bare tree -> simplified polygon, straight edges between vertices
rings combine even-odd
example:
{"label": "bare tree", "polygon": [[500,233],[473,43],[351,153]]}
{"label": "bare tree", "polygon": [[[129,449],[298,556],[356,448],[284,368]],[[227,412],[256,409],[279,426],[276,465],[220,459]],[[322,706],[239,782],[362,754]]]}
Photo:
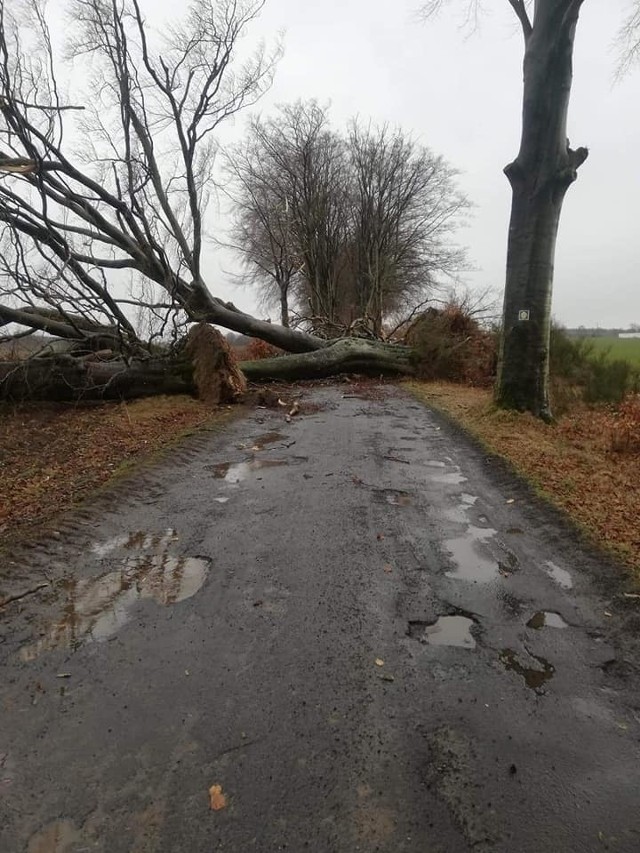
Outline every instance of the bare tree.
{"label": "bare tree", "polygon": [[464,252],[450,243],[451,234],[459,224],[460,216],[470,205],[455,184],[456,172],[445,161],[397,130],[393,132],[386,127],[364,129],[353,121],[349,135],[349,151],[353,176],[353,196],[351,203],[356,266],[354,272],[359,315],[370,320],[375,334],[381,334],[383,317],[411,300],[418,301],[435,288],[440,275],[455,276],[464,265]]}
{"label": "bare tree", "polygon": [[637,65],[640,60],[640,0],[634,0],[630,8],[627,16],[624,20],[618,36],[619,61],[617,71],[617,76],[620,77],[630,70],[633,65]]}
{"label": "bare tree", "polygon": [[329,126],[327,112],[314,101],[299,102],[280,107],[273,117],[251,121],[246,141],[229,155],[230,169],[241,192],[236,191],[235,232],[240,251],[250,263],[255,263],[256,248],[261,258],[261,269],[269,268],[266,275],[284,282],[282,266],[283,258],[289,279],[296,273],[296,295],[303,317],[315,325],[340,325],[340,280],[346,261],[344,250],[349,225],[348,206],[348,173],[345,143]]}
{"label": "bare tree", "polygon": [[255,133],[256,125],[252,124],[249,136],[242,145],[236,146],[232,154],[226,158],[226,172],[230,179],[226,189],[233,205],[230,247],[239,255],[246,271],[245,281],[254,286],[263,294],[263,302],[267,305],[275,302],[279,305],[281,323],[285,328],[290,326],[290,312],[293,283],[304,267],[292,225],[289,195],[281,195],[287,188],[283,186],[282,175],[274,173],[273,164],[265,157],[259,134]]}
{"label": "bare tree", "polygon": [[281,107],[274,118],[252,122],[246,141],[231,154],[229,168],[237,188],[234,198],[234,242],[257,281],[268,286],[275,282],[282,300],[291,290],[292,276],[299,314],[311,324],[320,320],[327,331],[354,327],[380,338],[384,316],[425,296],[442,274],[453,275],[463,267],[464,253],[451,244],[450,237],[468,203],[455,186],[455,171],[441,159],[396,130],[364,128],[353,122],[346,139],[330,130],[327,112],[312,103]]}
{"label": "bare tree", "polygon": [[76,24],[72,51],[86,72],[90,92],[82,113],[64,102],[57,80],[58,67],[41,0],[29,0],[15,12],[5,2],[0,9],[0,89],[2,121],[0,128],[0,220],[6,227],[2,264],[14,284],[5,295],[10,306],[54,305],[62,320],[69,311],[117,327],[119,334],[136,344],[136,332],[116,293],[123,276],[143,278],[163,288],[169,307],[180,306],[192,320],[216,322],[240,332],[259,335],[295,350],[312,350],[323,344],[309,336],[280,330],[243,313],[213,296],[208,289],[202,265],[205,214],[216,150],[215,133],[220,123],[257,100],[270,84],[277,56],[258,51],[241,64],[236,57],[239,39],[263,6],[263,0],[195,0],[185,16],[159,37],[147,26],[138,0],[75,0],[72,11]]}
{"label": "bare tree", "polygon": [[[524,81],[521,142],[517,158],[504,169],[512,189],[512,204],[508,238],[507,263],[499,373],[496,394],[497,403],[506,407],[529,411],[544,418],[550,418],[548,383],[552,285],[556,240],[564,197],[588,155],[586,147],[572,148],[567,137],[567,119],[572,80],[572,57],[579,15],[584,0],[507,0],[518,19],[524,38]],[[637,58],[640,27],[640,6],[636,3],[622,33],[626,49],[624,62],[628,64]],[[448,0],[431,0],[422,7],[426,16],[438,11]],[[473,19],[479,7],[478,0],[466,0],[467,15]]]}

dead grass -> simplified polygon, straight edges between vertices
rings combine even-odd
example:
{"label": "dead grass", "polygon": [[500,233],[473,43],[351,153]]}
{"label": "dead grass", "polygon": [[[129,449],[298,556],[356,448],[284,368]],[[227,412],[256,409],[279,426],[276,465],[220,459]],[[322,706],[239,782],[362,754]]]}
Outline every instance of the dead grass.
{"label": "dead grass", "polygon": [[560,418],[557,423],[548,425],[528,415],[498,410],[493,406],[490,390],[443,383],[408,382],[407,386],[413,393],[452,417],[493,452],[504,458],[553,503],[565,511],[593,538],[614,552],[640,573],[640,454],[620,454],[612,451],[611,414],[609,410],[581,407]]}
{"label": "dead grass", "polygon": [[1,405],[0,410],[0,542],[13,542],[28,535],[39,526],[48,523],[59,513],[74,506],[121,471],[134,460],[141,460],[187,433],[224,419],[229,413],[227,409],[215,409],[187,396],[145,398],[127,403],[109,403],[94,405],[49,404]]}

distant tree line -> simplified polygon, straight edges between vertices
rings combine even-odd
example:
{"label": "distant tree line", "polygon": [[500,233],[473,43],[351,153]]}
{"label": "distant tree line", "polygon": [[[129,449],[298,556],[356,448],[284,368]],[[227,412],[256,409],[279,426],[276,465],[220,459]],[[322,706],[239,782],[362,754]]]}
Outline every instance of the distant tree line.
{"label": "distant tree line", "polygon": [[571,337],[617,337],[623,334],[640,334],[640,324],[631,323],[628,328],[604,328],[600,327],[590,328],[582,326],[575,328],[567,328],[566,333]]}

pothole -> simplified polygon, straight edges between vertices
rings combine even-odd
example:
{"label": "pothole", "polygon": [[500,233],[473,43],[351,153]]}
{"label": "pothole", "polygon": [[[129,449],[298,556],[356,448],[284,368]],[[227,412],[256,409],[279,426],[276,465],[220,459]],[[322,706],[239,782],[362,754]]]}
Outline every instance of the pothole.
{"label": "pothole", "polygon": [[274,443],[286,441],[285,440],[288,436],[276,431],[272,431],[256,437],[253,442],[252,451],[258,451],[263,449],[267,446]]}
{"label": "pothole", "polygon": [[561,568],[551,561],[547,561],[544,566],[545,572],[561,587],[565,589],[571,589],[573,586],[573,581],[570,573],[566,570]]}
{"label": "pothole", "polygon": [[237,463],[233,463],[225,462],[212,466],[213,474],[216,479],[221,479],[230,484],[237,484],[246,480],[253,474],[269,468],[284,466],[289,464],[287,460],[277,459],[254,459]]}
{"label": "pothole", "polygon": [[20,658],[26,662],[33,661],[44,653],[59,648],[75,649],[87,642],[108,640],[131,619],[136,603],[149,598],[162,606],[174,605],[195,595],[204,584],[209,573],[210,563],[208,559],[171,555],[166,552],[143,554],[126,558],[117,570],[89,579],[66,578],[60,584],[60,613],[54,621],[43,627],[39,639],[19,650]]}
{"label": "pothole", "polygon": [[505,560],[498,560],[498,565],[500,573],[504,576],[509,576],[519,569],[519,561],[517,557],[504,543],[500,543],[501,548],[505,555]]}
{"label": "pothole", "polygon": [[92,547],[92,551],[99,557],[104,557],[115,550],[119,549],[132,550],[165,550],[170,543],[178,540],[177,530],[169,528],[162,532],[151,532],[143,530],[139,530],[117,535],[101,543],[95,543]]}
{"label": "pothole", "polygon": [[482,544],[495,536],[497,531],[491,528],[480,528],[470,524],[465,535],[444,541],[444,547],[451,557],[455,565],[455,570],[446,572],[446,576],[453,579],[484,583],[494,580],[499,570],[499,564],[493,557],[485,555],[481,550]]}
{"label": "pothole", "polygon": [[376,501],[386,503],[392,506],[405,507],[411,505],[411,498],[410,494],[402,490],[388,489],[375,489],[373,494]]}
{"label": "pothole", "polygon": [[532,616],[527,623],[527,627],[529,627],[537,630],[546,627],[550,627],[559,629],[563,629],[569,627],[567,622],[557,613],[552,611],[539,611]]}
{"label": "pothole", "polygon": [[529,656],[539,664],[540,668],[527,666],[520,659],[515,651],[511,649],[504,649],[500,654],[500,660],[507,670],[514,671],[523,678],[527,687],[539,693],[545,693],[543,688],[546,682],[552,678],[555,672],[555,668],[546,660],[529,652]]}
{"label": "pothole", "polygon": [[447,485],[460,485],[468,480],[460,471],[453,471],[455,472],[444,473],[431,476],[430,479],[435,482]]}
{"label": "pothole", "polygon": [[431,645],[450,646],[473,649],[477,646],[471,630],[476,623],[473,618],[461,615],[440,616],[435,622],[413,621],[408,622],[408,636],[420,642]]}

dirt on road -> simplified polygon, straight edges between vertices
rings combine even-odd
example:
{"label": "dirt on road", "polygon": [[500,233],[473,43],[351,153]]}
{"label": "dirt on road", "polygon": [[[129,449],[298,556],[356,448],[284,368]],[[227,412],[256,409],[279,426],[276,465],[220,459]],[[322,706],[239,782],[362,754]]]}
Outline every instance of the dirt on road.
{"label": "dirt on road", "polygon": [[422,404],[393,387],[365,393],[337,387],[309,391],[307,413],[286,423],[284,410],[256,410],[219,433],[194,436],[163,462],[111,488],[69,521],[60,537],[7,556],[0,577],[0,850],[10,853],[181,853],[298,851],[385,853],[590,853],[601,850],[635,853],[640,849],[640,683],[639,652],[640,600],[621,591],[621,568],[587,546],[521,483]]}

